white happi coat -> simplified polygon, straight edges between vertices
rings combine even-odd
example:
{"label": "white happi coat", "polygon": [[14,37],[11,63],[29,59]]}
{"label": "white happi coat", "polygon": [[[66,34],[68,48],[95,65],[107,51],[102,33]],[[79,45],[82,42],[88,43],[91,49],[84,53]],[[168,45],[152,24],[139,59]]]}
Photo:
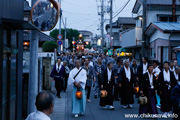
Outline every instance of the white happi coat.
{"label": "white happi coat", "polygon": [[41,111],[38,111],[34,112],[28,115],[28,117],[24,120],[51,120],[49,116],[48,116],[42,112]]}
{"label": "white happi coat", "polygon": [[87,78],[87,75],[86,70],[82,69],[78,75],[77,75],[75,79],[74,78],[74,77],[78,72],[81,68],[81,66],[78,70],[77,68],[77,67],[73,69],[70,71],[70,72],[68,80],[68,84],[70,85],[74,85],[74,82],[78,82],[76,83],[81,82],[83,83],[80,84],[83,89],[85,89],[86,82]]}

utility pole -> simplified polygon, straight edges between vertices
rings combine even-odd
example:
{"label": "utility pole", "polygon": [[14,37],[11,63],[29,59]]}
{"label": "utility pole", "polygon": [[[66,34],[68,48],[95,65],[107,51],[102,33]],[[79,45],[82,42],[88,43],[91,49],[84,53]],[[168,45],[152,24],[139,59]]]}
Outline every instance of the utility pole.
{"label": "utility pole", "polygon": [[[61,19],[62,13],[62,9],[60,7],[60,12],[59,25],[59,34],[61,34]],[[64,47],[62,45],[60,46],[58,46],[58,53],[62,52],[61,51],[61,47]],[[61,4],[61,0],[59,0],[60,5]]]}
{"label": "utility pole", "polygon": [[67,18],[65,16],[65,24],[64,29],[65,27],[65,32],[64,43],[63,41],[64,45],[64,49],[66,47],[65,45],[66,37],[67,32],[66,34],[67,30],[66,28],[67,22]]}
{"label": "utility pole", "polygon": [[[173,22],[176,22],[176,0],[172,0],[172,14]],[[171,32],[169,37],[168,50],[168,58],[170,61],[172,57],[171,56],[171,44],[170,39],[172,36],[173,32]]]}
{"label": "utility pole", "polygon": [[[113,7],[113,0],[110,0],[110,39],[113,43],[112,38],[112,19]],[[111,49],[111,46],[110,47]]]}
{"label": "utility pole", "polygon": [[173,22],[176,22],[176,0],[172,0],[172,12]]}
{"label": "utility pole", "polygon": [[[30,44],[30,59],[29,74],[28,91],[28,114],[29,114],[35,111],[36,109],[35,104],[36,96],[38,92],[38,42],[39,44],[38,37],[38,33],[40,33],[36,30],[32,30],[30,34],[31,35]],[[31,5],[32,7],[35,4],[36,0],[32,0]]]}
{"label": "utility pole", "polygon": [[104,0],[102,0],[101,3],[101,38],[102,36],[101,47],[102,51],[103,51],[104,39]]}
{"label": "utility pole", "polygon": [[142,31],[142,45],[141,52],[142,50],[141,54],[141,57],[145,57],[145,50],[146,52],[147,54],[148,52],[145,46],[146,46],[146,37],[145,33],[146,27],[146,10],[147,10],[146,6],[147,8],[146,3],[147,5],[146,0],[143,0],[143,19],[142,20],[143,24],[142,28],[143,26]]}

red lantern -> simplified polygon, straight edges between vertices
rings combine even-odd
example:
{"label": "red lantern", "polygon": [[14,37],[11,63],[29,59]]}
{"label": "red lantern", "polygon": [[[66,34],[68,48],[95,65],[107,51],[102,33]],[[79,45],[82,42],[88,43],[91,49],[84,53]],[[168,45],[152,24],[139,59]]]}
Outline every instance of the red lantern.
{"label": "red lantern", "polygon": [[101,90],[100,94],[102,98],[107,97],[107,93],[108,94],[106,90]]}
{"label": "red lantern", "polygon": [[81,99],[83,95],[82,91],[77,91],[76,93],[76,97],[77,99]]}
{"label": "red lantern", "polygon": [[73,46],[76,42],[74,41],[72,41]]}
{"label": "red lantern", "polygon": [[138,86],[134,87],[135,94],[136,93],[140,92],[139,91],[139,86]]}

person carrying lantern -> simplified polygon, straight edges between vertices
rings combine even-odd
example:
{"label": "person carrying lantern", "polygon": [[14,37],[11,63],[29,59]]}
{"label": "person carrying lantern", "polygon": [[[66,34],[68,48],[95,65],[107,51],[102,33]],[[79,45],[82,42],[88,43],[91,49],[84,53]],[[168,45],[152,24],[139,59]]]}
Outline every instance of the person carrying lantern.
{"label": "person carrying lantern", "polygon": [[75,62],[76,67],[70,71],[70,72],[68,80],[68,84],[73,86],[72,95],[72,114],[74,114],[74,117],[78,117],[80,113],[82,115],[83,115],[85,111],[86,101],[85,89],[87,77],[86,69],[85,71],[84,69],[80,67],[81,63],[80,65],[80,61],[78,58]]}
{"label": "person carrying lantern", "polygon": [[114,79],[114,73],[112,69],[113,67],[113,63],[111,62],[109,62],[107,67],[108,68],[104,70],[102,74],[101,85],[101,90],[103,90],[107,91],[107,96],[103,98],[102,96],[100,99],[100,106],[104,109],[108,109],[108,105],[110,110],[114,110],[115,108],[113,105],[113,89],[115,84]]}
{"label": "person carrying lantern", "polygon": [[158,86],[157,82],[158,83],[153,73],[153,65],[149,64],[147,68],[148,68],[148,72],[143,75],[143,78],[141,82],[140,80],[141,84],[140,89],[140,94],[146,96],[148,101],[147,100],[147,104],[143,105],[140,104],[139,110],[139,114],[158,114],[156,106],[157,101],[156,100],[156,95],[155,91],[156,91]]}

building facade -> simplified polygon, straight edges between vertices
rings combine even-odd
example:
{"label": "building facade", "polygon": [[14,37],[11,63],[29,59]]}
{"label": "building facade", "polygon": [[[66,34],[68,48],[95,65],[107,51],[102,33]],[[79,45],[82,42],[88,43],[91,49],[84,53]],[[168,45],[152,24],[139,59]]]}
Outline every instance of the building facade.
{"label": "building facade", "polygon": [[[179,45],[178,42],[179,36],[172,34],[176,36],[175,39],[176,39],[175,43],[178,44],[174,46],[174,44],[172,41],[172,45],[168,43],[169,38],[169,34],[164,32],[157,29],[155,29],[155,31],[152,26],[155,26],[152,24],[158,22],[162,22],[160,28],[168,27],[165,25],[168,25],[171,21],[172,23],[172,0],[146,0],[146,8],[145,8],[143,9],[143,0],[136,0],[135,4],[132,11],[134,17],[135,15],[136,19],[136,28],[133,30],[128,31],[123,33],[122,36],[122,47],[125,48],[131,48],[134,52],[133,51],[133,56],[138,59],[142,59],[142,52],[141,47],[142,49],[143,35],[143,27],[145,28],[146,32],[147,33],[145,38],[146,40],[144,44],[145,44],[145,53],[150,59],[151,60],[159,60],[159,62],[161,62],[175,58],[171,50],[173,47],[177,47]],[[176,22],[180,20],[180,4],[179,0],[176,0]],[[145,9],[146,13],[146,22],[145,20],[146,25],[144,27],[143,24],[143,11]],[[172,40],[173,42],[173,37],[171,37],[171,42]],[[154,30],[152,33],[149,31]],[[151,26],[150,30],[148,27],[150,27]],[[157,39],[158,40],[160,41],[158,43]],[[165,24],[162,23],[167,23]],[[130,38],[128,37],[131,36]]]}

